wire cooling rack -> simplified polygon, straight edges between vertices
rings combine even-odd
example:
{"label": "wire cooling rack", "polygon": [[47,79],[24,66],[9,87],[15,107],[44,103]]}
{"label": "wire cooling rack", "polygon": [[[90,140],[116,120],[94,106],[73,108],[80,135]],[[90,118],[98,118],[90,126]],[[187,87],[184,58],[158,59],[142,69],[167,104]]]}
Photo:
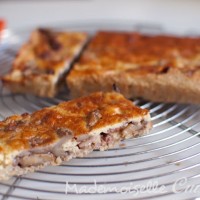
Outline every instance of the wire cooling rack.
{"label": "wire cooling rack", "polygon": [[[200,196],[200,124],[200,106],[189,105],[156,103],[137,100],[134,102],[143,108],[150,109],[154,127],[150,134],[139,138],[123,141],[119,146],[105,152],[95,151],[87,157],[74,159],[59,166],[46,168],[37,172],[20,177],[15,177],[6,182],[0,182],[0,200],[27,199],[51,199],[55,200],[70,199],[88,199],[149,199],[198,199]],[[32,112],[47,106],[53,105],[68,99],[68,95],[64,92],[52,99],[40,98],[28,95],[11,94],[0,84],[0,118],[3,119],[9,115],[18,114],[25,112]],[[0,75],[4,74],[9,70],[12,61],[21,43],[26,40],[31,31],[21,31],[14,34],[8,31],[0,47]],[[108,24],[103,23],[98,25],[95,23],[85,24],[81,23],[75,25],[72,23],[64,26],[69,30],[86,30],[90,32],[94,32],[98,29],[120,29],[133,30],[134,26],[124,23],[118,27],[118,23]]]}

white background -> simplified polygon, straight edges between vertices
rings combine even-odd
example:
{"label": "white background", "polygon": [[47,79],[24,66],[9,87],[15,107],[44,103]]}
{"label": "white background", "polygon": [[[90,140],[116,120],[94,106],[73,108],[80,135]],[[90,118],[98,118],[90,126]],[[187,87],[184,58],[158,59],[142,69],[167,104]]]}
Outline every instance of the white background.
{"label": "white background", "polygon": [[64,23],[74,20],[114,20],[116,21],[121,19],[133,21],[133,23],[138,22],[144,24],[148,23],[161,25],[168,31],[181,33],[186,32],[190,32],[192,33],[196,31],[200,32],[200,1],[196,0],[56,0],[37,0],[33,1],[29,0],[0,0],[0,17],[5,18],[8,23],[8,27],[12,29],[28,28],[37,26]]}

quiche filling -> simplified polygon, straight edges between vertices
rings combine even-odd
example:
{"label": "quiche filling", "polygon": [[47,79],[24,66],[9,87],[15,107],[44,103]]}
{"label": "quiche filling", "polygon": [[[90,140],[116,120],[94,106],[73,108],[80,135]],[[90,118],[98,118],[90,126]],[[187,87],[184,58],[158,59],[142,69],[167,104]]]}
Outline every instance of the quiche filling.
{"label": "quiche filling", "polygon": [[23,153],[16,158],[15,159],[13,165],[18,166],[22,168],[33,166],[37,166],[42,165],[45,163],[49,164],[53,162],[59,164],[61,163],[58,161],[65,161],[70,159],[74,157],[81,157],[90,152],[96,149],[103,150],[107,149],[108,147],[112,147],[122,139],[130,138],[133,136],[139,136],[141,132],[145,131],[148,122],[142,121],[136,123],[132,122],[126,125],[116,129],[110,129],[108,132],[104,133],[103,132],[98,135],[82,135],[77,138],[69,138],[69,136],[64,137],[59,143],[49,149],[48,148],[44,149],[35,149],[31,151]]}

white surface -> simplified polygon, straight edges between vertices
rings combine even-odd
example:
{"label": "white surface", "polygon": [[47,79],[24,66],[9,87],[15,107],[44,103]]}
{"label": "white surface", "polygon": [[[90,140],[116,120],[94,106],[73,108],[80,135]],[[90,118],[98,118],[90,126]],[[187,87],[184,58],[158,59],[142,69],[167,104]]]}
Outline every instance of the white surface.
{"label": "white surface", "polygon": [[200,21],[200,1],[196,0],[170,0],[166,1],[158,0],[86,0],[72,0],[64,1],[60,0],[56,1],[51,0],[35,1],[17,1],[0,1],[0,17],[4,17],[8,22],[8,26],[13,29],[46,25],[57,24],[77,20],[105,20],[103,21],[112,20],[130,20],[144,24],[148,23],[153,24],[161,24],[167,31],[183,33],[184,32],[189,32],[200,31],[200,26],[198,25]]}

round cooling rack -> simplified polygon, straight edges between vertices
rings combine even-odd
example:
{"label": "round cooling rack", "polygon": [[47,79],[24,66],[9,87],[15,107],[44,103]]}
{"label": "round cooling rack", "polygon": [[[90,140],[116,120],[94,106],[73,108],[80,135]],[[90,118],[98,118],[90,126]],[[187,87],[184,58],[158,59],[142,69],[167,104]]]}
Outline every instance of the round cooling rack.
{"label": "round cooling rack", "polygon": [[[124,141],[118,146],[113,149],[103,152],[95,151],[87,157],[74,159],[59,166],[46,168],[37,172],[20,177],[15,177],[8,181],[4,182],[0,182],[0,199],[5,200],[34,199],[49,200],[76,199],[74,200],[115,199],[197,199],[200,195],[200,106],[177,104],[172,104],[156,103],[139,100],[135,100],[135,104],[150,110],[154,127],[150,134],[139,138]],[[30,113],[41,108],[57,104],[60,102],[68,99],[66,92],[63,92],[53,99],[43,98],[27,95],[11,94],[0,84],[0,116],[1,120],[10,115],[19,114],[26,112]],[[19,47],[27,38],[31,30],[27,31],[18,31],[17,33],[7,32],[7,36],[0,46],[0,75],[4,74],[10,69],[11,63]],[[117,23],[109,24],[85,23],[76,24],[72,23],[64,26],[67,30],[81,30],[93,32],[98,29],[133,30],[134,26],[124,22],[120,27]]]}

